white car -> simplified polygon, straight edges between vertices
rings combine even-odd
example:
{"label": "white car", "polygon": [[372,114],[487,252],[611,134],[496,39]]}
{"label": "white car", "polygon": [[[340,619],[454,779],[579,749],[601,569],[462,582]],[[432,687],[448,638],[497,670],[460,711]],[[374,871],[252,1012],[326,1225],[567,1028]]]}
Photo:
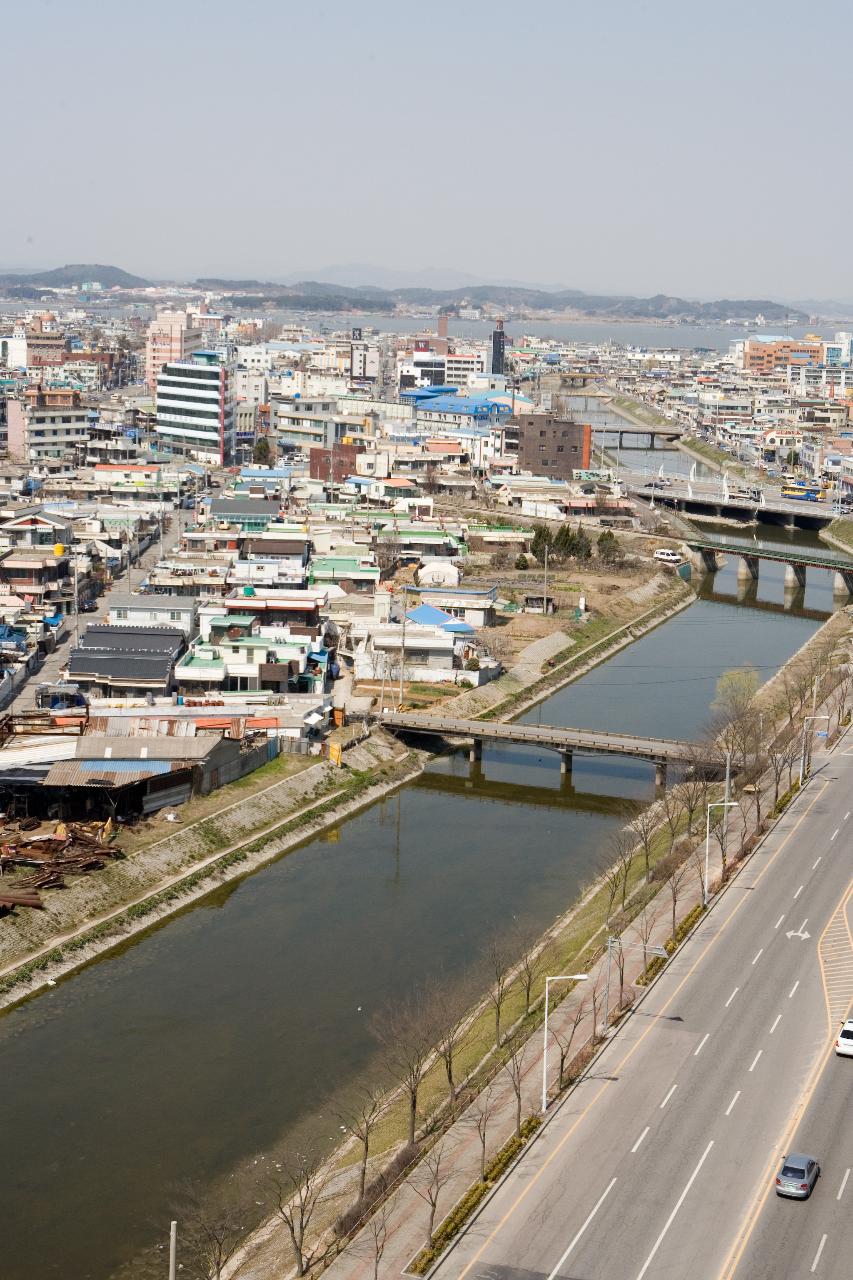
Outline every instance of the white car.
{"label": "white car", "polygon": [[659,548],[654,551],[653,558],[657,561],[673,565],[677,565],[681,563],[682,557],[674,550],[667,548]]}
{"label": "white car", "polygon": [[853,1057],[853,1017],[844,1022],[841,1027],[835,1045],[835,1051],[837,1055]]}

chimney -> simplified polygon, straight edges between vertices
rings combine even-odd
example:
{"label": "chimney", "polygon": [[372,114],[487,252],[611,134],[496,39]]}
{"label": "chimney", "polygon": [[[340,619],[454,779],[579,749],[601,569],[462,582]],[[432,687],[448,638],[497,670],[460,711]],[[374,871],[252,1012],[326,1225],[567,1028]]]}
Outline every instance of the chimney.
{"label": "chimney", "polygon": [[446,314],[441,314],[438,319],[438,337],[447,339],[448,334],[448,318]]}

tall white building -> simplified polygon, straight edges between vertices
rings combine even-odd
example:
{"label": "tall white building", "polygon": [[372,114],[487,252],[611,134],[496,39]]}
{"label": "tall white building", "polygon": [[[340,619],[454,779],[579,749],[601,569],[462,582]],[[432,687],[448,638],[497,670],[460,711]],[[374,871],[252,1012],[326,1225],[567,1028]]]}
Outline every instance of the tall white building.
{"label": "tall white building", "polygon": [[158,373],[156,392],[156,431],[163,445],[172,452],[214,465],[229,465],[233,461],[235,440],[233,370],[230,364],[215,352],[196,352],[190,359],[167,363]]}

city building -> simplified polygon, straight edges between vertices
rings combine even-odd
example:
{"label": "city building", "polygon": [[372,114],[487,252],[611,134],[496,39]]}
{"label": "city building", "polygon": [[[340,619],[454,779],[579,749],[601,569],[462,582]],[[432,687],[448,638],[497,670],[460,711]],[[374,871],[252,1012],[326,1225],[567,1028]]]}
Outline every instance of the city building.
{"label": "city building", "polygon": [[156,389],[158,375],[164,365],[186,360],[201,348],[203,337],[201,330],[192,326],[189,314],[179,311],[162,310],[149,325],[146,342],[145,361],[146,382],[152,391]]}
{"label": "city building", "polygon": [[567,481],[573,479],[573,471],[590,467],[592,430],[589,424],[560,419],[548,414],[531,414],[518,415],[518,465],[521,470]]}
{"label": "city building", "polygon": [[158,373],[156,385],[156,432],[162,446],[172,452],[214,465],[230,465],[233,459],[235,440],[234,405],[231,367],[217,353],[196,351],[190,359],[166,363]]}
{"label": "city building", "polygon": [[501,375],[505,374],[505,357],[506,339],[503,320],[498,320],[492,335],[492,351],[491,370],[492,374]]}
{"label": "city building", "polygon": [[770,374],[789,365],[821,364],[823,357],[823,343],[819,340],[810,341],[768,336],[766,337],[750,337],[744,345],[744,370],[749,373]]}
{"label": "city building", "polygon": [[38,386],[26,389],[20,398],[9,398],[7,408],[7,429],[8,451],[13,460],[21,462],[34,462],[48,458],[74,457],[87,441],[91,410],[83,401],[79,390],[72,388],[48,388]]}

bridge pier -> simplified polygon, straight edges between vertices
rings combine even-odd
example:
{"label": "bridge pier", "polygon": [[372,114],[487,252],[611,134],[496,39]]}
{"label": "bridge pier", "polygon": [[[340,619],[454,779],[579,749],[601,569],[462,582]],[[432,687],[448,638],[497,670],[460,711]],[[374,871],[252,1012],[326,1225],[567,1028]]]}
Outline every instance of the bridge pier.
{"label": "bridge pier", "polygon": [[483,743],[481,738],[474,738],[469,751],[469,764],[474,765],[482,760]]}
{"label": "bridge pier", "polygon": [[569,751],[560,754],[560,768],[561,778],[570,777],[572,773],[573,753]]}
{"label": "bridge pier", "polygon": [[806,584],[806,566],[803,564],[796,564],[788,563],[785,567],[785,576],[784,581],[786,589],[791,589],[795,590],[799,587],[804,588]]}
{"label": "bridge pier", "polygon": [[759,560],[757,556],[749,555],[742,555],[739,559],[737,576],[739,585],[742,581],[757,581],[759,577]]}
{"label": "bridge pier", "polygon": [[719,568],[719,561],[717,553],[712,549],[702,548],[693,552],[694,564],[699,571],[703,571],[707,573],[716,573]]}
{"label": "bridge pier", "polygon": [[833,595],[839,597],[848,597],[853,595],[853,572],[841,570],[837,570],[834,575],[833,586]]}
{"label": "bridge pier", "polygon": [[667,765],[666,761],[659,761],[655,763],[655,786],[657,790],[662,790],[666,787],[667,769]]}

